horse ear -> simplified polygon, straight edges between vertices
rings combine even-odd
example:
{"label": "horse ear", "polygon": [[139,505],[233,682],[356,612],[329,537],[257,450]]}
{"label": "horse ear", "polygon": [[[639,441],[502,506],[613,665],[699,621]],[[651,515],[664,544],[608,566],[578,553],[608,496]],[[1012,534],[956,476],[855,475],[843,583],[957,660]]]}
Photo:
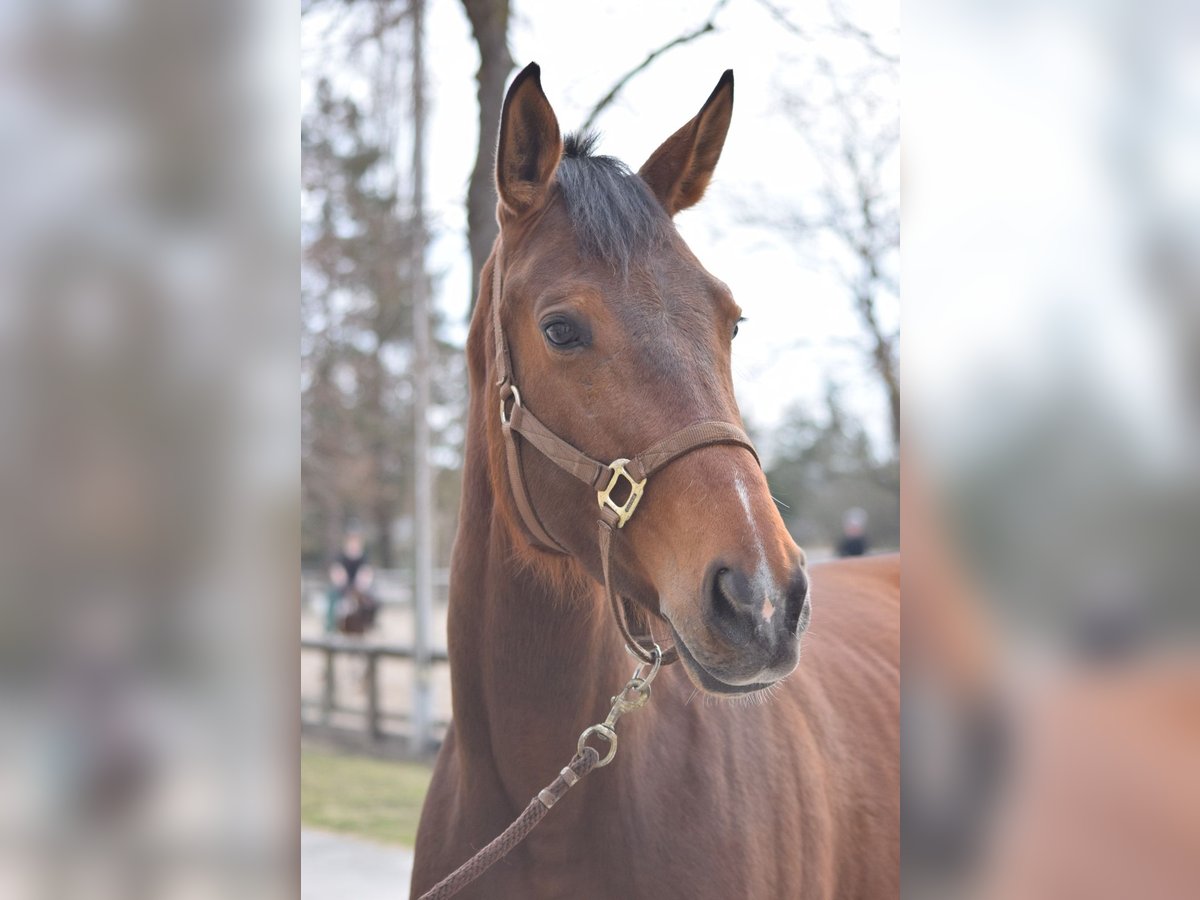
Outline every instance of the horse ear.
{"label": "horse ear", "polygon": [[720,157],[731,120],[733,104],[733,71],[727,69],[698,114],[663,143],[649,158],[638,173],[658,198],[670,216],[697,203],[702,197]]}
{"label": "horse ear", "polygon": [[531,62],[515,78],[507,93],[502,111],[496,160],[496,181],[502,214],[506,211],[515,215],[525,214],[542,203],[563,151],[563,144],[557,120],[540,84],[540,66]]}

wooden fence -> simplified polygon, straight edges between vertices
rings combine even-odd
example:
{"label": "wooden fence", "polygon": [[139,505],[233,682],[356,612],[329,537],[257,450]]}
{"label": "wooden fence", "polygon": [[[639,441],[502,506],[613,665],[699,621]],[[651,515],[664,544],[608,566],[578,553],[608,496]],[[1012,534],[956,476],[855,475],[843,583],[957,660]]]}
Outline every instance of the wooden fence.
{"label": "wooden fence", "polygon": [[[436,637],[425,662],[417,659],[413,644],[329,634],[301,636],[301,654],[319,654],[321,661],[319,693],[313,697],[312,672],[308,672],[310,695],[300,694],[302,734],[336,746],[388,757],[427,757],[435,751],[444,737],[448,722],[431,713],[424,717],[413,715],[415,696],[406,691],[385,692],[381,669],[382,660],[402,660],[412,666],[412,680],[428,683],[434,669],[448,664],[447,653],[435,645],[440,642],[444,647],[444,636]],[[413,613],[411,579],[407,572],[382,570],[377,573],[373,593],[382,605],[407,616]],[[312,613],[322,617],[328,583],[322,573],[304,572],[301,577],[301,602]],[[338,658],[358,660],[355,675],[361,669],[363,689],[352,698],[339,689]],[[444,611],[448,573],[443,570],[434,572],[434,604]]]}
{"label": "wooden fence", "polygon": [[[323,659],[321,695],[317,700],[301,697],[301,722],[304,733],[351,748],[388,756],[407,757],[428,755],[437,750],[449,722],[438,720],[428,722],[425,734],[415,735],[412,730],[417,727],[408,711],[382,708],[379,660],[386,658],[409,660],[416,665],[413,647],[335,636],[301,638],[301,652],[319,653]],[[347,705],[339,700],[335,663],[338,655],[362,659],[366,705]],[[430,665],[444,665],[449,660],[444,650],[435,650],[430,653]],[[357,727],[339,721],[347,718],[358,721]]]}

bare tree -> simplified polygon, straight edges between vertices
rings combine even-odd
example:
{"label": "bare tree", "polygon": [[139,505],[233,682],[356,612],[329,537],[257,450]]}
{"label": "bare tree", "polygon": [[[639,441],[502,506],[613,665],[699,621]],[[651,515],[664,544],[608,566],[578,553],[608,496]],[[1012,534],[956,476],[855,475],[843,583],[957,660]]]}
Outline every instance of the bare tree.
{"label": "bare tree", "polygon": [[[798,209],[752,216],[762,224],[790,232],[804,245],[818,248],[822,266],[835,266],[862,328],[866,361],[877,377],[888,404],[894,452],[899,453],[900,425],[899,334],[894,312],[898,307],[899,193],[897,181],[899,136],[898,57],[880,47],[877,37],[850,21],[837,3],[830,3],[830,23],[819,29],[822,40],[812,40],[812,33],[791,25],[779,8],[762,0],[772,15],[805,42],[805,61],[810,75],[797,86],[783,90],[783,106],[821,170],[821,184],[812,203]],[[831,60],[830,49],[837,46],[838,65]]]}
{"label": "bare tree", "polygon": [[391,565],[391,525],[404,499],[408,418],[397,415],[405,409],[404,372],[388,361],[396,346],[411,342],[408,319],[412,281],[412,230],[397,207],[397,194],[386,176],[391,155],[382,147],[374,126],[354,102],[338,95],[323,80],[302,123],[302,366],[302,458],[306,496],[320,507],[326,554],[336,549],[337,541],[329,542],[351,514],[375,528],[381,565]]}
{"label": "bare tree", "polygon": [[[462,407],[461,380],[448,374],[458,369],[458,356],[437,339],[438,312],[429,302],[430,278],[425,259],[430,227],[424,212],[421,124],[424,120],[424,84],[414,73],[422,68],[420,32],[425,5],[415,0],[377,0],[355,3],[312,0],[306,8],[320,30],[314,68],[321,75],[305,112],[302,129],[302,479],[304,486],[304,543],[310,557],[336,551],[342,526],[350,519],[370,528],[375,559],[386,569],[415,555],[428,558],[429,547],[413,545],[429,539],[438,552],[443,543],[432,536],[437,522],[393,534],[394,525],[411,507],[428,507],[430,494],[439,490],[441,465],[453,467],[457,440],[444,412]],[[334,75],[347,69],[368,83],[369,92],[352,100]],[[427,477],[414,476],[424,447]]]}
{"label": "bare tree", "polygon": [[495,217],[497,199],[493,177],[494,157],[506,81],[514,66],[508,45],[508,26],[510,7],[508,0],[462,0],[480,56],[480,65],[476,76],[478,88],[479,136],[477,155],[468,190],[467,202],[468,238],[472,264],[472,279],[470,305],[472,310],[479,291],[479,277],[499,231]]}
{"label": "bare tree", "polygon": [[840,267],[840,277],[851,295],[857,315],[866,337],[868,358],[886,393],[894,446],[898,452],[900,436],[899,328],[885,325],[880,307],[889,298],[899,298],[899,287],[893,268],[899,252],[900,238],[898,196],[885,179],[886,168],[897,152],[899,129],[890,125],[874,131],[853,113],[851,104],[837,103],[835,107],[841,122],[840,146],[826,147],[833,183],[823,193],[823,215],[808,224],[840,241],[850,261]]}

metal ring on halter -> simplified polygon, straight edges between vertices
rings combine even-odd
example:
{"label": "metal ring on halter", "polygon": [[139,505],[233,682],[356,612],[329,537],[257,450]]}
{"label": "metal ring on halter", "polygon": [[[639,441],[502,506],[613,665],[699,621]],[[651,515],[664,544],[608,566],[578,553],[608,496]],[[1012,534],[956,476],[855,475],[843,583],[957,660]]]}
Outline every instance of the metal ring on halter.
{"label": "metal ring on halter", "polygon": [[508,384],[501,390],[500,401],[500,419],[502,424],[505,425],[511,420],[506,409],[506,403],[510,394],[513,399],[513,403],[514,407],[522,405],[520,393],[515,385]]}
{"label": "metal ring on halter", "polygon": [[632,646],[626,644],[624,650],[639,663],[634,673],[634,678],[638,678],[642,668],[646,665],[651,665],[651,670],[645,678],[647,684],[655,678],[662,664],[663,652],[656,642],[652,642],[650,650],[643,650],[643,652],[650,653],[652,657],[650,661],[646,661]]}
{"label": "metal ring on halter", "polygon": [[582,753],[590,736],[596,734],[608,742],[609,748],[606,754],[595,766],[602,767],[610,763],[615,756],[617,750],[618,738],[614,729],[609,725],[601,723],[589,727],[581,734],[577,743],[577,752]]}
{"label": "metal ring on halter", "polygon": [[[630,646],[626,645],[625,649],[628,654],[639,660],[638,665],[633,674],[630,681],[640,679],[648,686],[657,675],[661,667],[663,656],[663,652],[656,642],[651,645],[650,652],[653,658],[651,663],[644,662]],[[640,672],[647,664],[652,665],[649,673],[643,677]]]}

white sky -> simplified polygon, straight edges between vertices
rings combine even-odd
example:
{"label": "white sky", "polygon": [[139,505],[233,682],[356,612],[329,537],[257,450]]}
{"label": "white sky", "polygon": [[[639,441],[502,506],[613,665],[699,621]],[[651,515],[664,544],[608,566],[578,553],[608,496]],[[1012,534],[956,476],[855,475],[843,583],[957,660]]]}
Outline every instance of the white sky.
{"label": "white sky", "polygon": [[[1176,121],[1198,121],[1179,109],[1194,109],[1151,80],[1178,58],[1196,62],[1194,51],[1180,51],[1171,35],[1160,34],[1149,52],[1137,40],[1171,25],[1149,16],[1109,17],[1088,4],[1023,4],[912,15],[906,34],[905,201],[904,285],[921,326],[905,334],[906,416],[935,465],[976,451],[1014,431],[1013,419],[998,401],[1033,410],[1059,383],[1082,383],[1121,426],[1118,435],[1158,461],[1176,441],[1181,400],[1171,390],[1178,378],[1152,306],[1160,289],[1146,282],[1144,235],[1164,226],[1166,206],[1187,194],[1184,173],[1157,157],[1148,177],[1164,183],[1139,183],[1130,161],[1164,143],[1156,130]],[[1196,156],[1189,156],[1191,198],[1197,197]]]}
{"label": "white sky", "polygon": [[[844,343],[861,335],[848,300],[832,268],[779,235],[738,221],[762,203],[794,205],[817,189],[821,179],[798,132],[780,110],[780,91],[801,86],[803,58],[812,46],[780,27],[755,0],[732,0],[718,18],[719,30],[666,54],[633,80],[599,121],[601,152],[619,157],[636,169],[661,141],[696,113],[726,67],[735,69],[735,112],[722,159],[704,202],[676,217],[679,230],[705,265],[730,286],[748,318],[735,343],[734,374],[740,403],[749,423],[769,430],[790,404],[800,399],[819,406],[827,375],[845,385],[844,399],[882,443],[888,432],[886,405],[859,354]],[[712,7],[709,3],[661,2],[562,3],[551,0],[515,0],[510,42],[518,69],[532,60],[541,64],[543,86],[565,132],[574,130],[619,76],[640,62],[649,50],[702,23]],[[430,251],[430,266],[441,275],[435,300],[451,324],[448,336],[462,343],[471,277],[463,201],[476,150],[476,52],[459,2],[430,2],[427,17],[429,100],[427,199],[436,237]],[[864,0],[847,6],[855,22],[878,34],[889,49],[897,48],[898,3]],[[778,3],[799,26],[812,27],[824,53],[838,59],[836,42],[819,32],[828,10],[823,2]],[[306,66],[312,75],[312,25],[306,27]]]}

